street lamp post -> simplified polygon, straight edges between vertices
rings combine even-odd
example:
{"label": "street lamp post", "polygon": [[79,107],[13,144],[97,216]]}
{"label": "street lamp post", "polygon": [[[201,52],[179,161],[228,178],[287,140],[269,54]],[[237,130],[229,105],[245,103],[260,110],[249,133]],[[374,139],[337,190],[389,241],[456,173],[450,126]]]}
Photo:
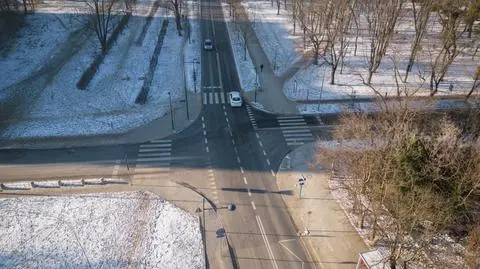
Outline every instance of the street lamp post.
{"label": "street lamp post", "polygon": [[172,93],[168,92],[169,100],[170,107],[171,117],[172,130],[175,130],[174,126],[173,111],[171,98],[171,94]]}

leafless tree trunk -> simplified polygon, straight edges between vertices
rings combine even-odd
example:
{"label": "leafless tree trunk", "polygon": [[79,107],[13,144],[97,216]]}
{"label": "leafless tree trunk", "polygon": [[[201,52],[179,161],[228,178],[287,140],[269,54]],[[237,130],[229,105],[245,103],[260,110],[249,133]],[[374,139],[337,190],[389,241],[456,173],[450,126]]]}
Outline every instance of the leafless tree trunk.
{"label": "leafless tree trunk", "polygon": [[466,97],[467,100],[473,93],[476,89],[480,88],[480,66],[477,66],[474,76],[474,80],[471,88],[469,92]]}
{"label": "leafless tree trunk", "polygon": [[331,68],[331,79],[330,84],[335,84],[335,74],[341,59],[343,58],[346,52],[348,45],[347,38],[347,34],[349,27],[350,19],[352,16],[351,10],[349,6],[349,0],[339,0],[335,2],[336,7],[332,15],[332,18],[327,20],[327,24],[329,21],[331,25],[327,25],[327,35],[328,39],[327,46],[327,52],[325,55],[326,62],[330,64]]}
{"label": "leafless tree trunk", "polygon": [[364,2],[364,7],[365,10],[368,30],[370,46],[367,58],[368,58],[368,69],[367,84],[370,84],[373,74],[377,70],[386,51],[393,37],[395,27],[398,17],[403,5],[403,0],[372,0]]}
{"label": "leafless tree trunk", "polygon": [[85,3],[94,12],[95,16],[94,29],[100,44],[102,52],[106,54],[107,48],[107,43],[110,33],[115,27],[112,22],[113,17],[116,10],[116,6],[120,4],[120,0],[90,0]]}
{"label": "leafless tree trunk", "polygon": [[181,13],[179,0],[171,0],[171,2],[175,16],[175,19],[177,31],[179,36],[182,36],[182,32],[181,17]]}
{"label": "leafless tree trunk", "polygon": [[461,51],[458,47],[458,42],[464,31],[460,31],[462,10],[458,6],[453,6],[453,2],[447,0],[440,8],[438,13],[440,22],[442,26],[440,44],[441,46],[439,50],[434,47],[430,59],[430,95],[432,96],[437,93],[439,84],[443,79],[451,64]]}
{"label": "leafless tree trunk", "polygon": [[420,44],[426,31],[428,22],[432,8],[433,0],[426,0],[422,2],[420,9],[417,5],[415,0],[411,0],[413,17],[415,30],[415,36],[412,43],[411,50],[407,66],[404,80],[407,81],[409,73],[413,66],[416,56],[416,55],[420,48]]}

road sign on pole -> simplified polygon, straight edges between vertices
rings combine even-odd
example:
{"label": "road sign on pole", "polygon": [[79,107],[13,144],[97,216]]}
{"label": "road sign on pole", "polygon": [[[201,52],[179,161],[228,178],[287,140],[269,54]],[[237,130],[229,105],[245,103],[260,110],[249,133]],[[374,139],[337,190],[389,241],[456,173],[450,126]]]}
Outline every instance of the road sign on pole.
{"label": "road sign on pole", "polygon": [[306,178],[305,178],[302,173],[302,177],[298,179],[298,184],[300,188],[299,195],[299,199],[302,199],[302,194],[303,186],[304,186],[306,182]]}

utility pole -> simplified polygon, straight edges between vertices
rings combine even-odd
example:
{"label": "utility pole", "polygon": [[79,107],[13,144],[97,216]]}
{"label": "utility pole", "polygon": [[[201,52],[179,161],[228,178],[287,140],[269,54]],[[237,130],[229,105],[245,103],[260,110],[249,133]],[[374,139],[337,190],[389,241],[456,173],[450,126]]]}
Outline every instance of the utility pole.
{"label": "utility pole", "polygon": [[169,100],[170,108],[171,116],[171,120],[172,130],[175,130],[174,126],[173,111],[171,98],[171,94],[172,93],[168,92]]}

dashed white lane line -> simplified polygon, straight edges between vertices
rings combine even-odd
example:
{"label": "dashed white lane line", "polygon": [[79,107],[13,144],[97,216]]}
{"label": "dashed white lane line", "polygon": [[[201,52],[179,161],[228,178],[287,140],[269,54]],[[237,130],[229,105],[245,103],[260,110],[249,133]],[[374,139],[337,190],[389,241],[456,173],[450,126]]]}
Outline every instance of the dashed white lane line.
{"label": "dashed white lane line", "polygon": [[205,123],[202,123],[202,126],[205,130],[206,126]]}
{"label": "dashed white lane line", "polygon": [[243,177],[243,179],[246,186],[248,183],[246,177]]}
{"label": "dashed white lane line", "polygon": [[244,171],[242,166],[240,166],[240,170],[243,175],[244,173]]}
{"label": "dashed white lane line", "polygon": [[263,150],[263,155],[266,156],[267,155],[265,150]]}
{"label": "dashed white lane line", "polygon": [[232,144],[235,145],[235,141],[232,137]]}
{"label": "dashed white lane line", "polygon": [[273,177],[275,177],[275,174],[273,170],[272,169],[270,170]]}
{"label": "dashed white lane line", "polygon": [[238,151],[236,147],[234,147],[234,150],[237,155],[238,155]]}
{"label": "dashed white lane line", "polygon": [[248,195],[251,197],[252,196],[251,191],[248,187],[247,191],[248,189]]}
{"label": "dashed white lane line", "polygon": [[204,116],[203,117],[202,115],[201,120],[204,121]]}
{"label": "dashed white lane line", "polygon": [[252,206],[255,211],[256,209],[256,207],[254,201],[251,201]]}
{"label": "dashed white lane line", "polygon": [[227,112],[225,111],[224,110],[224,115],[227,116]]}
{"label": "dashed white lane line", "polygon": [[226,109],[225,105],[222,105],[224,111]]}
{"label": "dashed white lane line", "polygon": [[258,140],[260,138],[258,133],[256,132],[255,134]]}
{"label": "dashed white lane line", "polygon": [[240,165],[241,163],[241,161],[239,157],[237,155],[237,161]]}
{"label": "dashed white lane line", "polygon": [[263,144],[260,140],[259,143],[262,148],[263,146]]}
{"label": "dashed white lane line", "polygon": [[206,146],[206,152],[209,152],[209,148],[210,147]]}
{"label": "dashed white lane line", "polygon": [[206,131],[204,129],[203,132],[204,136],[206,136]]}
{"label": "dashed white lane line", "polygon": [[204,138],[205,144],[208,144],[208,141],[206,137]]}
{"label": "dashed white lane line", "polygon": [[229,120],[227,116],[226,118],[225,118],[227,123],[229,123]]}
{"label": "dashed white lane line", "polygon": [[267,164],[270,166],[270,162],[269,159],[266,159]]}

